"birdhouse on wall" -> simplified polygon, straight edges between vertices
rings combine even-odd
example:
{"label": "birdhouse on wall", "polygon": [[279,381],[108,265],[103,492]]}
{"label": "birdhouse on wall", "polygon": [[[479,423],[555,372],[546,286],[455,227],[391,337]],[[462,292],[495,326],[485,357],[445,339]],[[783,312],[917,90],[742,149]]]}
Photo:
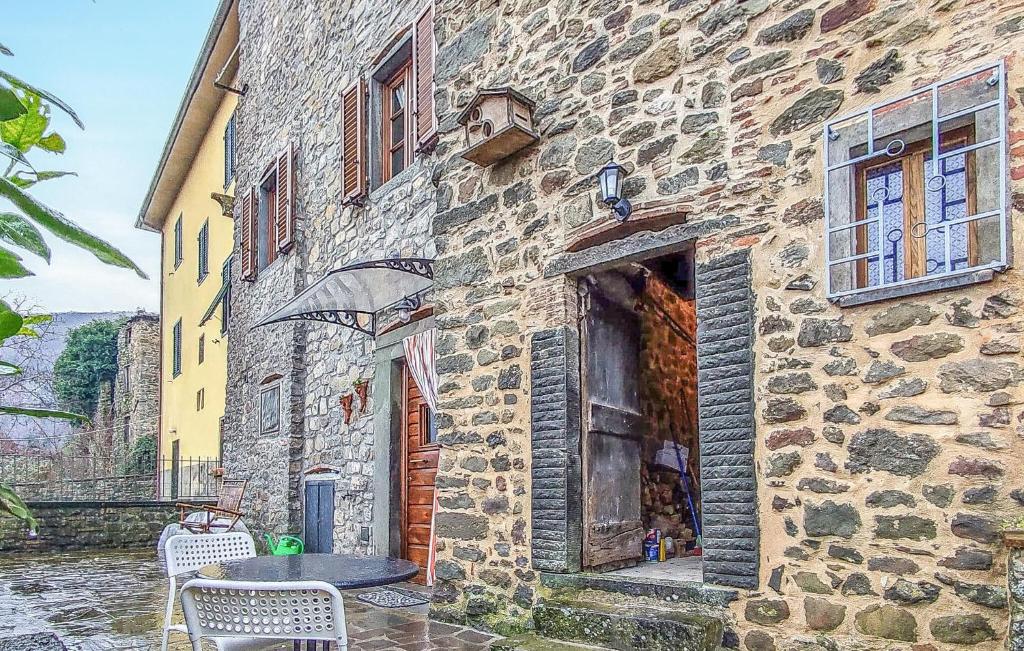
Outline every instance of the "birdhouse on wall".
{"label": "birdhouse on wall", "polygon": [[533,130],[533,111],[536,104],[524,95],[508,87],[481,90],[457,118],[458,122],[464,126],[468,148],[461,156],[481,166],[488,166],[511,155],[538,140],[539,136]]}

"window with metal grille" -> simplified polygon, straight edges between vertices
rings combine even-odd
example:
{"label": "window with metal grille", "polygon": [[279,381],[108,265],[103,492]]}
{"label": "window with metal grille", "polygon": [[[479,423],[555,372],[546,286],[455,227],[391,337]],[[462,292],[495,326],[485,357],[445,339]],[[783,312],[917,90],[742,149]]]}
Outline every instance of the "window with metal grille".
{"label": "window with metal grille", "polygon": [[181,354],[182,332],[182,320],[179,318],[172,328],[172,377],[178,377],[181,373]]}
{"label": "window with metal grille", "polygon": [[224,137],[224,185],[226,188],[230,184],[234,177],[235,165],[235,151],[236,139],[235,114],[233,113],[229,119],[225,128]]}
{"label": "window with metal grille", "polygon": [[176,270],[183,260],[183,224],[182,222],[183,216],[180,213],[174,227],[174,267]]}
{"label": "window with metal grille", "polygon": [[209,246],[209,221],[207,220],[200,229],[197,239],[198,241],[198,283],[201,284],[209,274],[209,269],[208,252]]}
{"label": "window with metal grille", "polygon": [[825,194],[827,282],[829,297],[841,304],[853,304],[988,279],[993,271],[1004,269],[1009,258],[1006,189],[1006,115],[1005,72],[1001,62],[918,89],[905,96],[825,124],[826,190]]}

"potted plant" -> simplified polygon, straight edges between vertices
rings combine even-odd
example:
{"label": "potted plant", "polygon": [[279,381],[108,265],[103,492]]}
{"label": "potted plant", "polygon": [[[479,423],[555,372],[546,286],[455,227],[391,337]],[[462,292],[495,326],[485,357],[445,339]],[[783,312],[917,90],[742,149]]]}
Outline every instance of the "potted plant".
{"label": "potted plant", "polygon": [[1024,548],[1024,515],[1020,515],[1012,519],[1004,520],[1001,525],[1001,532],[1004,545],[1010,548]]}

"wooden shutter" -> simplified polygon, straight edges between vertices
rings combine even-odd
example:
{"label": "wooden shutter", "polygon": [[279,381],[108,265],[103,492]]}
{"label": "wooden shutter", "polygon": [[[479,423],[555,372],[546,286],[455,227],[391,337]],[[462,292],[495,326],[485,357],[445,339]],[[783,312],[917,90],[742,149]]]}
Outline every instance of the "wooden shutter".
{"label": "wooden shutter", "polygon": [[293,183],[293,148],[290,142],[283,152],[278,156],[276,164],[277,170],[277,197],[276,224],[277,244],[279,251],[285,252],[291,249],[294,243],[295,219]]}
{"label": "wooden shutter", "polygon": [[241,276],[243,280],[252,280],[256,277],[257,265],[257,242],[256,237],[258,214],[256,202],[256,188],[252,188],[242,196],[242,210],[240,230],[240,240]]}
{"label": "wooden shutter", "polygon": [[416,151],[430,149],[435,143],[437,132],[437,126],[434,103],[434,71],[435,53],[433,11],[433,1],[415,21],[413,37],[414,96],[415,108]]}
{"label": "wooden shutter", "polygon": [[342,95],[342,179],[343,203],[348,204],[352,203],[359,204],[366,191],[366,146],[365,135],[366,85],[364,80],[360,79]]}

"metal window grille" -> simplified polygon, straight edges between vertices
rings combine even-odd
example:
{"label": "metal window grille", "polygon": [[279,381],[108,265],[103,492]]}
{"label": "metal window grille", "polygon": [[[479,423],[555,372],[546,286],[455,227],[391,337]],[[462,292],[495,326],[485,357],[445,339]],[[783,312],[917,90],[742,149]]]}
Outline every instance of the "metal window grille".
{"label": "metal window grille", "polygon": [[1008,243],[1006,77],[1003,61],[937,82],[895,99],[828,122],[824,128],[826,274],[829,297],[834,299],[887,287],[908,285],[985,270],[1004,270],[1009,263]]}

